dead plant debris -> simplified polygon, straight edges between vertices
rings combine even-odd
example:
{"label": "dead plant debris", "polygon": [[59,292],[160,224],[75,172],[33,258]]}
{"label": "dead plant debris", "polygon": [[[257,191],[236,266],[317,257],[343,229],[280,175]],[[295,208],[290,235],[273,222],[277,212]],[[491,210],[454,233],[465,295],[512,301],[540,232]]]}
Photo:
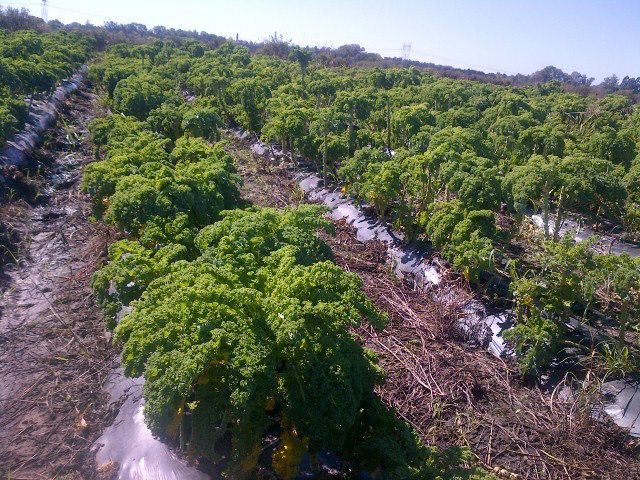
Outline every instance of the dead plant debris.
{"label": "dead plant debris", "polygon": [[[93,158],[88,143],[87,122],[103,112],[97,97],[84,88],[66,101],[61,122],[78,133],[78,141],[70,141],[63,127],[54,128],[37,155],[54,160],[34,178],[14,171],[15,187],[25,183],[29,188],[6,199],[0,210],[1,221],[12,235],[10,251],[14,261],[6,266],[4,277],[0,280],[3,293],[0,302],[0,453],[0,477],[13,479],[64,478],[74,479],[111,478],[113,473],[97,471],[91,447],[115,413],[107,410],[107,400],[103,385],[111,369],[115,355],[105,331],[103,319],[93,299],[90,284],[92,274],[104,258],[107,246],[113,239],[113,233],[103,225],[88,221],[91,213],[88,199],[77,190],[82,167]],[[34,201],[32,188],[36,184],[38,201]]]}

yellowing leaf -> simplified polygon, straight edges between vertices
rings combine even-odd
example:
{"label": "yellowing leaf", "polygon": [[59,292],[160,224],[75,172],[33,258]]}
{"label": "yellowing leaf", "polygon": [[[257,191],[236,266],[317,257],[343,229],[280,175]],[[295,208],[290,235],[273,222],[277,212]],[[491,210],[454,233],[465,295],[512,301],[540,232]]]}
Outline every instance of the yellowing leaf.
{"label": "yellowing leaf", "polygon": [[184,414],[184,399],[180,404],[175,413],[171,421],[167,427],[166,432],[171,438],[175,438],[178,436],[180,429],[180,425],[182,421],[182,418]]}

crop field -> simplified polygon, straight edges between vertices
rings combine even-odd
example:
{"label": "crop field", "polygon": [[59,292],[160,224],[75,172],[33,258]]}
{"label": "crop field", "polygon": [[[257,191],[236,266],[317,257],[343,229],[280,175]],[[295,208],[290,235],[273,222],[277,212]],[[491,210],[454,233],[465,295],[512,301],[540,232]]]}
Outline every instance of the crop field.
{"label": "crop field", "polygon": [[[520,82],[458,74],[420,64],[356,61],[361,52],[299,47],[276,36],[259,44],[192,32],[148,30],[126,25],[50,27],[14,10],[0,11],[0,405],[0,475],[2,479],[294,479],[298,478],[421,479],[640,479],[640,446],[635,437],[640,396],[611,392],[612,385],[638,389],[640,369],[640,90],[580,87],[566,79]],[[78,86],[55,111],[57,122],[32,149],[14,135],[38,123],[54,89],[77,72]],[[8,148],[24,149],[25,164],[11,164],[4,155]],[[10,19],[20,18],[29,28],[7,28]],[[482,319],[504,317],[497,331]]]}

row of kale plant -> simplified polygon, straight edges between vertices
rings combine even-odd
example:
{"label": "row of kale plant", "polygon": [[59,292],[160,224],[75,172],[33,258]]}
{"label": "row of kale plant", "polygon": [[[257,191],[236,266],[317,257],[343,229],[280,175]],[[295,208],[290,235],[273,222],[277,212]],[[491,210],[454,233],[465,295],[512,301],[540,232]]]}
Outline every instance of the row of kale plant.
{"label": "row of kale plant", "polygon": [[[640,269],[637,261],[627,256],[598,255],[553,233],[569,212],[577,212],[601,226],[607,221],[621,225],[633,236],[640,227],[640,110],[628,98],[612,94],[600,99],[568,93],[557,83],[518,88],[442,78],[414,69],[329,68],[314,64],[305,50],[294,49],[290,60],[250,54],[245,48],[228,43],[214,50],[189,40],[179,47],[163,41],[141,46],[117,45],[91,73],[105,86],[107,99],[116,110],[150,122],[173,142],[185,131],[189,122],[197,126],[205,117],[211,122],[241,127],[268,142],[278,142],[294,162],[299,154],[315,159],[326,181],[339,180],[349,192],[373,205],[380,218],[403,230],[408,238],[428,238],[460,272],[475,284],[488,274],[510,283],[518,319],[515,329],[509,335],[523,372],[537,377],[561,354],[568,340],[567,321],[572,317],[601,328],[600,318],[606,317],[617,340],[604,343],[596,353],[622,375],[638,370],[630,352],[640,330]],[[526,212],[540,212],[544,225],[541,235],[532,234]],[[182,94],[187,91],[198,95],[191,105]],[[188,114],[194,106],[201,110],[196,116]]]}
{"label": "row of kale plant", "polygon": [[35,96],[51,92],[60,81],[69,77],[81,65],[88,60],[94,49],[94,42],[90,37],[74,32],[39,33],[34,31],[24,31],[8,32],[0,29],[0,147],[4,145],[7,139],[23,127],[28,117],[30,108]]}
{"label": "row of kale plant", "polygon": [[[114,83],[121,65],[108,61],[92,67],[92,78],[104,88],[107,100],[118,113],[95,121],[90,129],[99,161],[87,166],[82,188],[91,195],[95,215],[124,232],[126,238],[110,246],[108,263],[96,273],[93,284],[98,300],[114,328],[114,339],[123,345],[123,363],[127,376],[144,376],[145,420],[154,434],[176,441],[180,435],[191,451],[218,464],[229,478],[254,478],[258,466],[271,466],[283,479],[295,478],[302,456],[329,451],[337,454],[358,469],[383,472],[383,478],[486,478],[481,469],[460,467],[467,454],[441,455],[421,443],[416,433],[382,404],[373,389],[385,379],[372,354],[349,330],[364,320],[381,329],[386,319],[362,292],[360,279],[333,264],[329,247],[317,236],[317,230],[333,231],[320,206],[306,205],[280,210],[245,205],[239,194],[240,179],[221,143],[210,143],[218,137],[219,116],[206,101],[187,102],[181,99],[179,77],[192,56],[189,43],[180,48],[163,44],[151,69],[146,55],[126,63],[134,72]],[[115,53],[143,51],[152,47],[116,46]],[[269,454],[266,436],[278,435],[277,447]]]}

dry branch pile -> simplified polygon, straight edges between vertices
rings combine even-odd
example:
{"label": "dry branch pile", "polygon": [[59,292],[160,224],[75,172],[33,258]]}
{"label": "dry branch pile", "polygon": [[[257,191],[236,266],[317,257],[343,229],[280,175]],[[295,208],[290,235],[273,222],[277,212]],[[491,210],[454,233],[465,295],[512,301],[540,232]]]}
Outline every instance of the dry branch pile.
{"label": "dry branch pile", "polygon": [[[597,479],[640,478],[640,462],[626,433],[613,425],[597,422],[589,416],[588,409],[574,401],[564,402],[533,387],[523,386],[515,367],[480,348],[472,348],[461,341],[457,323],[463,302],[469,295],[453,280],[428,293],[418,293],[391,276],[388,270],[385,245],[373,242],[364,243],[357,241],[352,227],[339,221],[337,237],[326,237],[340,266],[361,276],[367,293],[379,307],[391,315],[392,321],[381,334],[366,326],[356,331],[367,345],[378,353],[381,365],[387,374],[387,380],[379,391],[380,396],[415,428],[426,442],[445,448],[454,444],[469,446],[480,462],[491,469],[496,468],[512,478],[555,479]],[[455,295],[444,294],[454,288]]]}

